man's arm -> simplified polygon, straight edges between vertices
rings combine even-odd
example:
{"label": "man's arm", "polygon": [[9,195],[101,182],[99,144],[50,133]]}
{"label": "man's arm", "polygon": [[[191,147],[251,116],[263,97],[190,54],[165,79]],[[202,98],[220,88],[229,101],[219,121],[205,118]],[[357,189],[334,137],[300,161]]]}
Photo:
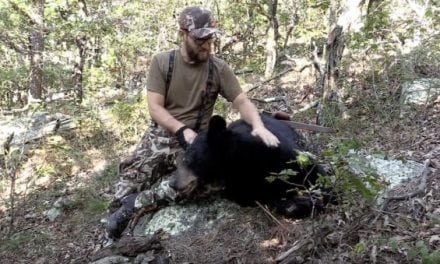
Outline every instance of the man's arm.
{"label": "man's arm", "polygon": [[241,93],[234,99],[233,103],[233,107],[237,109],[240,113],[242,118],[249,124],[252,126],[252,135],[260,137],[267,146],[271,147],[275,147],[279,145],[279,141],[276,136],[272,134],[269,130],[266,129],[262,121],[257,109],[253,103],[248,99],[244,93]]}
{"label": "man's arm", "polygon": [[[174,134],[180,129],[186,125],[176,119],[165,109],[164,104],[164,96],[160,94],[155,92],[147,91],[147,95],[148,107],[151,118],[156,122],[162,127]],[[186,142],[190,144],[192,143],[194,139],[197,134],[192,130],[192,129],[188,128],[183,130],[183,134]]]}

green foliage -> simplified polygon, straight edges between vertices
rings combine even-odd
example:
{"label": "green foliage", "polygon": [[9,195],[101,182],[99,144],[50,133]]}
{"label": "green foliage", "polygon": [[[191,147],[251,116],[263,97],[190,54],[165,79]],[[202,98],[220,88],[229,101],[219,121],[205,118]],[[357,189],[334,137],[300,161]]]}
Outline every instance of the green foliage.
{"label": "green foliage", "polygon": [[145,131],[147,123],[149,119],[148,108],[146,98],[141,96],[128,101],[117,101],[113,106],[110,111],[114,120],[114,127],[116,131],[119,135],[120,139],[124,141],[137,141],[140,137]]}
{"label": "green foliage", "polygon": [[361,255],[365,252],[366,248],[366,245],[362,242],[360,242],[356,244],[353,249],[353,253],[356,255]]}
{"label": "green foliage", "polygon": [[337,102],[333,101],[328,101],[330,102],[326,102],[323,104],[320,118],[320,123],[323,125],[327,126],[331,125],[333,127],[337,127],[341,126],[344,121],[340,118],[341,114],[340,108],[338,106]]}
{"label": "green foliage", "polygon": [[[75,117],[77,122],[81,125],[81,127],[91,134],[95,134],[104,131],[104,127],[102,122],[100,119],[98,111],[93,109],[89,109],[91,110],[81,112]],[[78,111],[80,110],[76,110],[74,111]]]}
{"label": "green foliage", "polygon": [[115,117],[117,122],[121,122],[131,120],[134,114],[135,108],[136,110],[136,105],[129,103],[124,102],[116,101],[111,110],[111,112],[114,116]]}
{"label": "green foliage", "polygon": [[305,168],[313,163],[312,159],[310,157],[307,153],[300,152],[297,156],[296,158],[296,162],[300,167],[301,168]]}
{"label": "green foliage", "polygon": [[390,9],[390,2],[383,1],[385,2],[373,2],[374,8],[374,12],[372,12],[367,16],[365,18],[365,24],[363,29],[364,37],[371,40],[376,39],[379,37],[382,37],[390,26],[391,22],[390,17],[391,10]]}
{"label": "green foliage", "polygon": [[213,114],[224,116],[226,116],[230,109],[231,108],[228,102],[223,97],[219,97],[214,106],[214,109]]}
{"label": "green foliage", "polygon": [[21,232],[13,234],[10,238],[2,238],[0,241],[0,252],[15,252],[15,254],[20,254],[24,253],[27,245],[35,245],[36,248],[39,248],[44,250],[47,255],[48,251],[43,247],[51,240],[48,234],[41,232],[36,231],[32,232]]}
{"label": "green foliage", "polygon": [[64,90],[68,90],[73,84],[71,76],[71,72],[65,68],[62,64],[58,63],[46,62],[43,71],[43,75],[45,86],[49,91],[55,92]]}
{"label": "green foliage", "polygon": [[[91,218],[99,215],[105,212],[108,206],[108,201],[101,197],[97,196],[94,190],[97,186],[92,185],[88,188],[78,190],[75,196],[75,199],[70,208],[74,208],[79,209],[84,213],[81,217]],[[83,222],[86,219],[82,219]]]}
{"label": "green foliage", "polygon": [[43,164],[38,166],[37,165],[36,171],[37,172],[35,172],[38,177],[42,177],[49,176],[53,175],[55,173],[55,169],[52,165],[48,164]]}
{"label": "green foliage", "polygon": [[359,141],[353,138],[349,138],[347,139],[341,139],[335,142],[335,144],[331,147],[323,151],[323,155],[327,158],[331,160],[332,162],[336,162],[340,160],[340,157],[344,157],[348,154],[350,150],[357,150],[361,149],[362,145]]}
{"label": "green foliage", "polygon": [[100,189],[104,189],[113,185],[114,183],[118,178],[118,164],[115,162],[105,168],[98,176],[94,178],[94,184],[96,184]]}
{"label": "green foliage", "polygon": [[315,23],[318,21],[323,21],[323,18],[327,17],[326,13],[328,12],[327,8],[328,8],[330,1],[321,1],[308,0],[299,2],[298,7],[298,22],[301,21],[301,25],[295,26],[293,36],[296,38],[304,38],[308,42],[311,38],[316,37],[322,37],[326,35],[326,23]]}
{"label": "green foliage", "polygon": [[[287,182],[298,174],[298,172],[291,169],[285,169],[277,173],[271,173],[271,175],[265,178],[268,182],[272,182],[276,180],[277,179]],[[298,164],[300,168],[305,168],[313,163],[313,161],[308,153],[304,152],[299,152],[298,154],[297,152],[296,160],[288,162],[289,163],[296,163]]]}
{"label": "green foliage", "polygon": [[433,264],[440,263],[440,250],[435,250],[430,253],[430,251],[423,241],[421,240],[420,240],[416,242],[415,247],[409,249],[408,256],[409,260],[412,261],[419,257],[421,258],[423,264]]}
{"label": "green foliage", "polygon": [[388,245],[390,248],[391,252],[395,253],[398,252],[398,251],[400,247],[399,248],[399,243],[397,241],[393,240],[391,240]]}
{"label": "green foliage", "polygon": [[[165,1],[129,1],[124,3],[92,0],[87,2],[87,10],[83,9],[79,0],[67,1],[51,0],[45,3],[45,21],[44,86],[47,93],[56,91],[73,89],[72,74],[74,63],[78,61],[78,51],[75,41],[77,37],[86,37],[87,43],[84,87],[91,91],[117,84],[124,86],[127,81],[145,76],[151,56],[160,50],[175,48],[179,41],[176,28],[176,16],[185,5],[200,4],[200,1],[169,0]],[[265,54],[265,42],[268,24],[268,1],[229,1],[220,1],[207,1],[203,3],[212,9],[224,34],[220,37],[223,44],[232,36],[238,37],[238,43],[234,45],[234,49],[221,55],[235,68],[247,67],[258,73],[264,72]],[[364,17],[364,29],[350,37],[350,46],[353,50],[362,49],[371,53],[376,51],[389,56],[395,51],[395,38],[407,39],[422,31],[416,18],[412,18],[411,11],[406,10],[402,19],[396,20],[392,15],[392,10],[399,6],[399,1],[373,1],[369,14]],[[279,52],[297,56],[309,56],[308,45],[310,39],[326,37],[327,31],[326,19],[330,1],[303,0],[299,1],[284,1],[278,1],[277,16],[281,38],[277,41],[278,46],[283,45],[288,29],[294,27],[287,46],[300,45],[300,49],[294,48]],[[1,102],[7,100],[7,90],[26,89],[29,73],[27,55],[19,54],[3,42],[0,42],[0,71],[14,73],[14,76],[0,74],[0,106],[12,105]],[[26,50],[28,42],[27,37],[34,27],[25,17],[14,9],[8,1],[0,3],[0,28],[9,41]],[[439,24],[439,9],[432,3],[426,8],[424,30]],[[30,12],[30,1],[12,0],[25,12]],[[390,64],[384,63],[377,67],[382,69]],[[429,39],[436,39],[435,35],[429,35]],[[432,64],[431,69],[436,69],[436,65]]]}
{"label": "green foliage", "polygon": [[[363,195],[362,196],[370,200],[374,199],[378,193],[379,189],[378,190],[376,186],[382,186],[378,183],[376,178],[370,175],[363,177],[362,178],[351,175],[343,174],[348,181],[344,181],[348,186],[353,187],[359,192]],[[342,186],[340,187],[344,188],[347,186]],[[372,186],[371,183],[375,183]]]}
{"label": "green foliage", "polygon": [[391,2],[387,1],[380,1],[382,2],[374,1],[372,11],[369,15],[363,17],[364,25],[361,32],[353,32],[349,38],[348,44],[350,48],[357,50],[363,50],[367,49],[369,53],[370,52],[378,52],[380,48],[382,50],[389,51],[393,50],[394,46],[393,47],[392,42],[384,41],[390,38],[390,33],[389,28],[391,27],[392,21],[390,20],[391,8]]}
{"label": "green foliage", "polygon": [[347,140],[342,140],[334,146],[323,151],[323,155],[332,165],[334,177],[333,183],[335,183],[334,187],[338,193],[343,193],[344,200],[350,204],[354,201],[359,201],[359,195],[369,202],[373,202],[384,186],[378,179],[373,171],[369,174],[361,176],[354,175],[349,168],[347,161],[347,157],[350,150],[357,150],[362,146],[356,139],[345,139]]}
{"label": "green foliage", "polygon": [[375,194],[367,186],[366,182],[363,181],[363,178],[359,178],[351,173],[346,166],[339,165],[334,168],[335,182],[336,182],[335,189],[338,192],[343,194],[344,199],[348,204],[352,204],[354,201],[358,202],[358,200],[353,200],[353,198],[363,197],[365,199],[371,201],[373,200]]}
{"label": "green foliage", "polygon": [[279,180],[286,182],[289,182],[289,178],[290,179],[298,174],[298,172],[294,171],[291,169],[287,169],[283,170],[278,173],[271,173],[271,175],[265,178],[267,182],[271,183],[278,179]]}
{"label": "green foliage", "polygon": [[93,215],[100,214],[105,212],[108,206],[108,202],[105,200],[101,198],[91,198],[93,199],[88,199],[86,205],[85,212]]}
{"label": "green foliage", "polygon": [[385,73],[390,79],[399,81],[402,83],[406,81],[410,81],[418,78],[422,78],[427,76],[440,78],[440,39],[433,39],[425,42],[423,44],[414,48],[410,53],[396,57],[390,57],[386,59],[384,65],[392,65],[387,68]]}
{"label": "green foliage", "polygon": [[85,82],[90,89],[91,90],[95,90],[99,88],[105,87],[109,87],[112,84],[113,80],[113,76],[112,78],[111,73],[105,66],[103,67],[91,67],[87,73],[85,80]]}
{"label": "green foliage", "polygon": [[10,61],[7,65],[3,64],[3,67],[0,67],[0,107],[5,106],[9,109],[12,108],[15,104],[20,103],[15,98],[19,95],[21,97],[26,95],[26,82],[29,72],[25,65],[21,65],[16,61]]}

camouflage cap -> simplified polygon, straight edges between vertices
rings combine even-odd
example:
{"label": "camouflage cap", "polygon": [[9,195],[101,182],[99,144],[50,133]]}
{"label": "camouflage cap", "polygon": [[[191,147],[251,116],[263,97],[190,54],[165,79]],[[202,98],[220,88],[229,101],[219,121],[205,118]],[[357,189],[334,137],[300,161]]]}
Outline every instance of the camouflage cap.
{"label": "camouflage cap", "polygon": [[211,36],[216,33],[219,33],[219,31],[216,27],[216,21],[213,16],[210,10],[206,8],[197,6],[191,6],[184,9],[180,14],[178,22],[180,29],[187,30],[190,35],[198,39],[203,39]]}

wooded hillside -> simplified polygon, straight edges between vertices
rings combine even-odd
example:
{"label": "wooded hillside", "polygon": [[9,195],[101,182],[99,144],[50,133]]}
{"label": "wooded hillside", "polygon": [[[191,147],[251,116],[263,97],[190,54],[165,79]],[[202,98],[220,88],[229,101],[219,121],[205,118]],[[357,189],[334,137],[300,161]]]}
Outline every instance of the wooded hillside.
{"label": "wooded hillside", "polygon": [[[145,93],[146,77],[152,56],[158,52],[177,48],[180,44],[177,22],[178,13],[187,5],[201,4],[210,8],[217,19],[222,32],[213,43],[215,56],[225,60],[233,69],[246,93],[261,111],[286,112],[294,121],[334,128],[334,133],[302,132],[309,147],[324,163],[330,164],[335,176],[330,180],[345,196],[326,214],[303,220],[284,219],[267,211],[263,205],[255,207],[262,219],[238,218],[262,233],[245,242],[227,230],[235,230],[239,225],[226,228],[203,243],[194,237],[184,250],[174,239],[166,245],[170,263],[440,263],[440,17],[440,2],[436,0],[251,0],[234,1],[216,0],[195,1],[169,0],[157,1],[113,0],[3,0],[0,6],[0,263],[88,263],[103,246],[103,233],[99,221],[106,213],[117,179],[118,162],[132,151],[150,123]],[[383,176],[389,171],[406,171],[406,164],[417,163],[422,170],[392,188],[380,206],[378,202],[391,180]],[[374,157],[397,165],[382,173],[381,168],[369,168],[360,173],[353,168],[351,156],[362,153],[364,159],[354,158],[364,165]],[[231,121],[237,118],[237,112],[222,98],[215,106],[215,112]],[[126,263],[163,263],[147,254],[143,259],[133,257]],[[207,244],[214,243],[226,250],[208,250]]]}

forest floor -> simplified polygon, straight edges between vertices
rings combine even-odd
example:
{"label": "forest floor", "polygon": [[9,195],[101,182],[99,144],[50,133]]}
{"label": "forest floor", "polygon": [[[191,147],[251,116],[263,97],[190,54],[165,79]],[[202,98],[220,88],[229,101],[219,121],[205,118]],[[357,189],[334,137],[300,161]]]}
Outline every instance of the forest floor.
{"label": "forest floor", "polygon": [[[421,193],[407,199],[390,201],[386,208],[376,208],[360,197],[339,206],[329,208],[326,213],[312,218],[294,220],[272,215],[257,207],[253,209],[243,208],[244,216],[238,220],[241,224],[234,226],[224,226],[217,236],[194,241],[186,246],[187,263],[196,263],[197,254],[209,254],[209,244],[225,244],[236,248],[233,252],[211,251],[212,260],[203,263],[219,263],[219,259],[215,254],[228,254],[220,263],[277,263],[316,263],[440,263],[440,252],[436,249],[440,247],[440,137],[440,103],[404,111],[388,100],[389,96],[375,97],[370,90],[360,88],[355,97],[345,98],[351,118],[347,120],[334,119],[327,122],[338,131],[332,134],[310,134],[305,136],[321,157],[323,151],[343,140],[355,138],[367,151],[380,151],[393,158],[423,162],[430,160],[430,170],[426,178],[426,186],[419,183],[420,176],[396,191],[393,195],[407,195],[422,187]],[[0,187],[1,200],[0,215],[0,263],[87,263],[91,256],[102,246],[103,230],[99,220],[104,216],[116,183],[118,161],[132,151],[135,141],[121,141],[119,136],[104,124],[93,123],[97,120],[92,118],[87,129],[78,129],[45,138],[22,159],[15,183],[14,205],[12,211],[10,205],[10,181],[3,181]],[[282,80],[280,85],[265,85],[249,93],[250,98],[259,99],[280,96],[286,101],[271,103],[264,103],[254,100],[260,109],[293,113],[314,99],[309,86],[296,87],[292,80]],[[292,115],[294,120],[309,123],[314,122],[313,115],[309,112]],[[61,214],[51,221],[47,215],[56,203],[63,208]],[[259,231],[258,239],[245,240],[250,228]],[[182,251],[182,244],[175,248]]]}

